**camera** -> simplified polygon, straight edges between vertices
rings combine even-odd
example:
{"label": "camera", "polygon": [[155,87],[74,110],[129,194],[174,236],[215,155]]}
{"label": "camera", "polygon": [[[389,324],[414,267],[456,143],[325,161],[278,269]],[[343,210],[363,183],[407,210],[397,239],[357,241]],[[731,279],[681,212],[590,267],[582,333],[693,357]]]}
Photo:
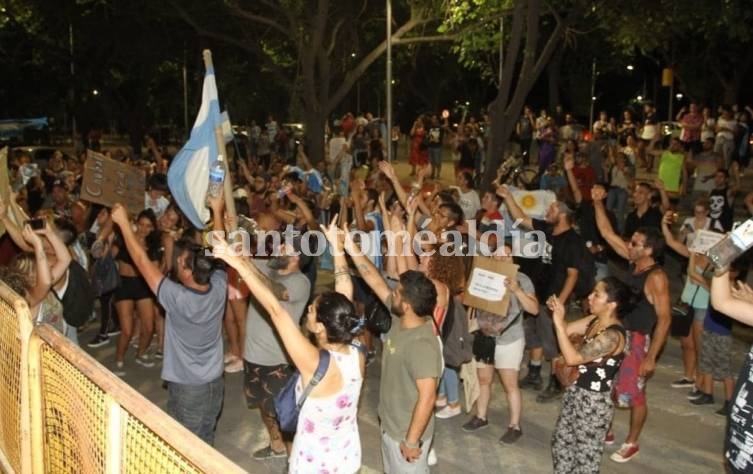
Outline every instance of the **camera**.
{"label": "camera", "polygon": [[45,228],[45,223],[44,219],[38,218],[34,218],[36,219],[31,219],[26,221],[26,223],[30,226],[32,230],[41,230]]}

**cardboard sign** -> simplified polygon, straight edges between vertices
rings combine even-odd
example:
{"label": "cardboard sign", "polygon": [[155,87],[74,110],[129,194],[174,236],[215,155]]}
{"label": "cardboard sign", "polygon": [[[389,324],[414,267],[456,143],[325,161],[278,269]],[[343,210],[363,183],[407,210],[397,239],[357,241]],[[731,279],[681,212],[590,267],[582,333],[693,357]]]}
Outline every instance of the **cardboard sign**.
{"label": "cardboard sign", "polygon": [[473,261],[473,266],[464,296],[463,303],[468,306],[502,316],[506,316],[510,301],[510,295],[505,286],[505,281],[509,278],[516,278],[518,265],[494,260],[490,257],[476,256]]}
{"label": "cardboard sign", "polygon": [[87,149],[87,158],[84,170],[80,198],[92,202],[110,207],[117,203],[121,203],[132,214],[136,214],[144,210],[145,182],[145,175],[143,170],[110,159],[100,154]]}
{"label": "cardboard sign", "polygon": [[697,230],[692,243],[688,246],[688,250],[695,253],[704,254],[719,241],[725,236],[725,234],[703,229]]}

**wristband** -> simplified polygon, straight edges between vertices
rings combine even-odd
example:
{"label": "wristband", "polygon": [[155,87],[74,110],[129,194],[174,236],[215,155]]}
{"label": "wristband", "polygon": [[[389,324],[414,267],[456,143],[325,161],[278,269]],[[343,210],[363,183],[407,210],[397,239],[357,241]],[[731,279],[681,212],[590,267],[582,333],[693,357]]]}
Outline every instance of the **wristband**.
{"label": "wristband", "polygon": [[404,439],[402,442],[407,448],[412,449],[420,449],[422,445],[422,441],[420,440],[416,443],[411,443]]}

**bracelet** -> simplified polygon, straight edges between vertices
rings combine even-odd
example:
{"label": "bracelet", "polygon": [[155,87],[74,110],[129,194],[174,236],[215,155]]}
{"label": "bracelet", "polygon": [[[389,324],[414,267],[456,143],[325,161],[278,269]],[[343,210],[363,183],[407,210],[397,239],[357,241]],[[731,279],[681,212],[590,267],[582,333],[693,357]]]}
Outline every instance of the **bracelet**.
{"label": "bracelet", "polygon": [[402,442],[407,448],[412,449],[418,449],[420,448],[422,443],[420,441],[416,443],[411,443],[404,439]]}
{"label": "bracelet", "polygon": [[350,273],[347,271],[342,271],[338,272],[335,272],[334,277],[336,278],[344,276],[350,276]]}

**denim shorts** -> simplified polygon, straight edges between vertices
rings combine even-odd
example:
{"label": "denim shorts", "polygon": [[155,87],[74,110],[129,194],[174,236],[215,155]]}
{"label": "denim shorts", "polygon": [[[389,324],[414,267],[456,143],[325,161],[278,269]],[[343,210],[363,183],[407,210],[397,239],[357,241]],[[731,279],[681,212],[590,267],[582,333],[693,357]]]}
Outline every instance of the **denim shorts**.
{"label": "denim shorts", "polygon": [[213,381],[198,385],[190,385],[168,382],[168,390],[167,413],[177,421],[208,444],[213,445],[215,428],[222,406],[224,398],[224,379],[220,377]]}

